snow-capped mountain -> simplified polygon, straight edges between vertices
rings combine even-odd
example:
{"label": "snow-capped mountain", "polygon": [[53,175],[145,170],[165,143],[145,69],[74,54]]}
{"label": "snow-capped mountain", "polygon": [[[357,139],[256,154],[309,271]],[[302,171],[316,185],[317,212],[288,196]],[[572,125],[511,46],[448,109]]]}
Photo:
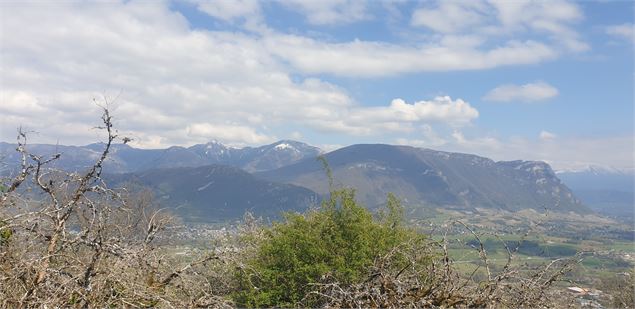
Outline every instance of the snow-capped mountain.
{"label": "snow-capped mountain", "polygon": [[[122,144],[113,145],[105,166],[109,172],[118,173],[133,172],[156,168],[189,167],[195,167],[216,164],[227,165],[241,168],[249,172],[260,171],[276,168],[307,158],[314,158],[321,153],[320,149],[301,142],[286,140],[258,147],[252,147],[236,148],[227,146],[217,141],[185,147],[175,146],[164,149],[139,149]],[[35,154],[42,155],[62,153],[60,160],[55,162],[57,168],[68,170],[80,170],[88,167],[97,159],[105,144],[97,143],[84,146],[67,146],[38,144],[28,145],[28,149]],[[16,145],[7,143],[0,143],[0,157],[7,169],[19,166],[20,156],[15,150]]]}
{"label": "snow-capped mountain", "polygon": [[635,168],[618,168],[610,166],[594,165],[585,165],[577,168],[572,168],[560,169],[555,172],[558,174],[574,174],[576,173],[581,174],[583,173],[597,175],[635,175]]}
{"label": "snow-capped mountain", "polygon": [[635,184],[634,178],[635,176],[635,172],[631,169],[621,169],[610,167],[592,165],[584,168],[573,170],[560,170],[556,172],[558,176],[573,189],[605,189],[627,191],[633,191]]}
{"label": "snow-capped mountain", "polygon": [[579,169],[569,170],[561,170],[557,172],[558,177],[587,205],[598,212],[623,218],[632,220],[635,216],[635,170],[631,169],[621,169],[604,166],[590,165]]}
{"label": "snow-capped mountain", "polygon": [[229,162],[235,159],[236,156],[240,154],[241,149],[227,146],[215,140],[204,144],[199,144],[189,147],[188,150],[193,152],[202,158],[206,159],[210,161],[219,162]]}
{"label": "snow-capped mountain", "polygon": [[319,148],[300,142],[289,140],[283,140],[272,144],[250,149],[245,148],[244,151],[242,168],[248,171],[263,171],[277,168],[291,164],[306,158],[317,157],[321,152]]}

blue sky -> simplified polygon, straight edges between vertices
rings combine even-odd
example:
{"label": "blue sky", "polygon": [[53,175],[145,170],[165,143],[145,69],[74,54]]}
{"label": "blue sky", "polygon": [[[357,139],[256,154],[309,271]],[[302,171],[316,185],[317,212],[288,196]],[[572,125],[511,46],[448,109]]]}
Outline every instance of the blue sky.
{"label": "blue sky", "polygon": [[549,161],[556,169],[577,169],[591,164],[633,169],[633,1],[592,2],[546,1],[364,1],[360,0],[210,1],[185,1],[63,2],[1,2],[1,63],[0,140],[12,141],[19,125],[35,130],[35,143],[88,144],[100,138],[94,127],[100,114],[91,99],[110,100],[120,131],[134,138],[133,146],[151,148],[193,144],[216,140],[235,146],[258,145],[282,139],[298,139],[328,150],[355,143],[386,143],[474,153],[500,160],[524,159]]}

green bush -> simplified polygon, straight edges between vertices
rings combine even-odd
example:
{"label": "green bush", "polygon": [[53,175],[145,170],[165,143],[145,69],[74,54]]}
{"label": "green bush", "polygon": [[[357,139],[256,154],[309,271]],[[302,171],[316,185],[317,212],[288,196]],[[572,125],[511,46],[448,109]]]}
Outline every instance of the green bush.
{"label": "green bush", "polygon": [[0,221],[0,245],[7,243],[9,241],[13,234],[13,232],[7,225],[5,221],[1,220]]}
{"label": "green bush", "polygon": [[316,307],[320,302],[319,297],[311,297],[311,292],[316,290],[315,283],[324,282],[327,278],[344,286],[358,283],[368,278],[370,268],[376,260],[390,255],[390,264],[396,267],[403,267],[407,263],[406,258],[398,254],[387,255],[394,248],[412,240],[423,240],[424,236],[402,225],[402,208],[395,196],[389,195],[386,207],[376,218],[366,209],[356,202],[353,190],[345,189],[332,192],[330,198],[323,203],[320,209],[311,211],[306,214],[285,214],[284,220],[264,230],[264,238],[257,246],[256,253],[235,273],[239,287],[233,297],[237,305],[243,307],[278,307],[301,306]]}

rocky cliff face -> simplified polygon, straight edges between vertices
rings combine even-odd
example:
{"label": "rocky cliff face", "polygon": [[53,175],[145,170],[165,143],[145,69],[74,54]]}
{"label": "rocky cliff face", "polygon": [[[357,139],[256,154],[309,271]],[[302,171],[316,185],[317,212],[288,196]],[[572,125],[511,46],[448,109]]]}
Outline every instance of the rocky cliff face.
{"label": "rocky cliff face", "polygon": [[[528,208],[543,210],[586,212],[588,211],[563,183],[562,184],[548,164],[543,162],[523,161],[496,162],[490,159],[468,154],[452,153],[402,146],[380,145],[354,145],[327,154],[326,158],[330,165],[337,183],[357,189],[358,197],[370,207],[384,203],[387,193],[393,192],[407,204],[413,207],[447,207],[469,209],[481,207],[517,210]],[[303,186],[322,194],[327,192],[328,181],[319,163],[312,160],[307,160],[259,174],[269,179]]]}

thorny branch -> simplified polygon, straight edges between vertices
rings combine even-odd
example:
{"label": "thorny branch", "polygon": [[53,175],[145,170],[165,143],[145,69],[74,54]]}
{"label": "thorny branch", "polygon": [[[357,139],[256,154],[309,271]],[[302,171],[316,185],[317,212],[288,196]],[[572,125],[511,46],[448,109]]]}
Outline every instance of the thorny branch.
{"label": "thorny branch", "polygon": [[[0,240],[0,307],[66,307],[70,306],[91,307],[148,307],[160,304],[169,307],[200,306],[226,306],[227,301],[212,294],[206,277],[198,273],[218,256],[210,255],[178,267],[173,266],[183,263],[163,254],[157,245],[157,236],[171,223],[171,215],[157,208],[148,192],[131,193],[124,190],[114,190],[107,187],[101,176],[113,143],[119,139],[107,101],[102,107],[102,125],[96,128],[104,131],[107,135],[104,147],[95,163],[82,173],[70,173],[51,168],[50,164],[62,156],[59,152],[47,158],[28,152],[27,133],[19,129],[16,149],[21,157],[19,170],[13,178],[2,182],[7,184],[0,192],[0,231],[9,231]],[[194,291],[183,292],[186,287],[199,286]],[[123,137],[124,143],[131,140]]]}

